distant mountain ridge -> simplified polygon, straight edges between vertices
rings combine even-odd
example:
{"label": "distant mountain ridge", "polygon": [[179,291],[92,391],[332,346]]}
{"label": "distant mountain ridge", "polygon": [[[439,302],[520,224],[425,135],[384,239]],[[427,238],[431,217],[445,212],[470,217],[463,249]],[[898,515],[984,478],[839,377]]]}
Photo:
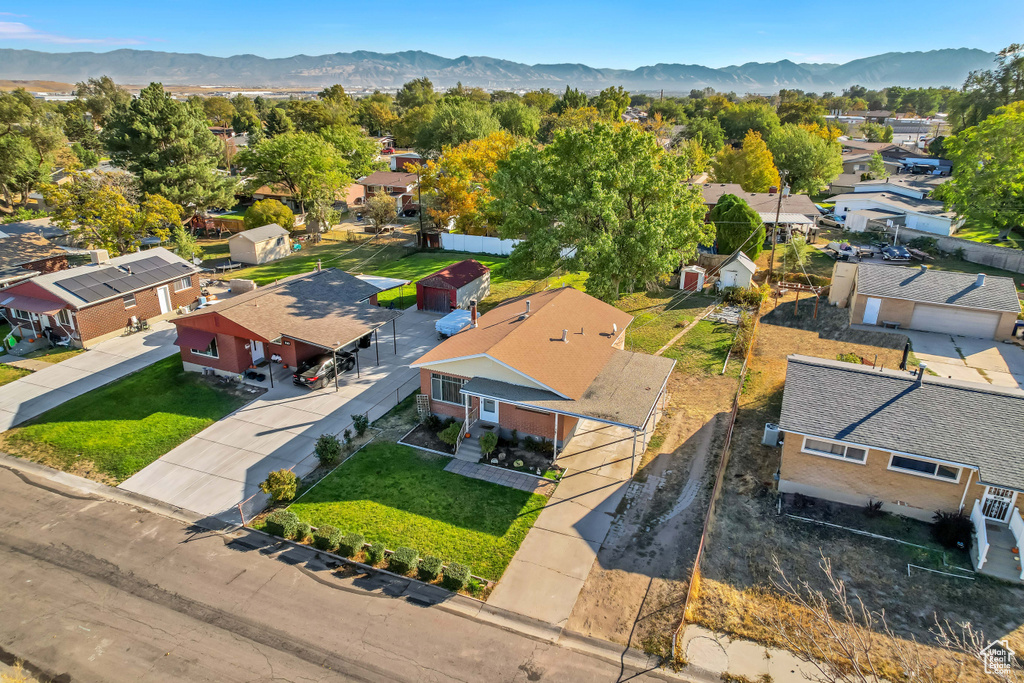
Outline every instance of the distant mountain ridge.
{"label": "distant mountain ridge", "polygon": [[461,81],[464,85],[498,89],[549,87],[555,89],[568,85],[591,91],[618,84],[632,91],[688,92],[692,88],[710,87],[723,91],[770,93],[786,87],[814,91],[838,91],[855,84],[873,88],[897,85],[912,87],[959,86],[971,70],[991,68],[996,54],[977,49],[961,48],[916,52],[892,52],[838,64],[800,64],[787,60],[713,68],[699,65],[657,64],[631,70],[596,68],[581,64],[525,64],[496,58],[463,56],[451,59],[420,51],[407,51],[387,54],[367,51],[269,59],[250,54],[226,57],[127,49],[104,52],[49,53],[29,50],[0,49],[0,79],[74,82],[107,74],[119,83],[142,84],[157,80],[167,85],[208,85],[254,88],[264,87],[319,88],[338,83],[347,86],[394,88],[414,78],[428,76],[437,87],[450,87]]}

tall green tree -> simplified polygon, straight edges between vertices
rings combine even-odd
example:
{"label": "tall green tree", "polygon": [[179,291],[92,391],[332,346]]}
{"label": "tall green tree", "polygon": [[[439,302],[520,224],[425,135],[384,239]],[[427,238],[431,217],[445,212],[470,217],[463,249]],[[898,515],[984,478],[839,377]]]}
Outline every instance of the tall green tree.
{"label": "tall green tree", "polygon": [[559,98],[547,88],[543,88],[538,90],[525,93],[522,98],[523,102],[529,106],[535,108],[543,114],[550,112],[557,102]]}
{"label": "tall green tree", "polygon": [[[522,239],[510,258],[513,265],[551,268],[560,261],[571,271],[589,271],[588,292],[607,301],[615,299],[623,286],[643,286],[696,254],[697,243],[707,241],[711,234],[703,219],[705,208],[698,189],[687,185],[676,158],[665,151],[654,136],[633,126],[596,125],[593,129],[568,129],[559,132],[552,143],[541,150],[530,144],[516,148],[491,181],[495,212],[505,217],[500,229],[502,237]],[[576,250],[562,260],[562,249]]]}
{"label": "tall green tree", "polygon": [[825,110],[817,100],[806,98],[781,103],[778,108],[777,113],[782,124],[817,124],[825,127]]}
{"label": "tall green tree", "polygon": [[679,136],[681,139],[694,140],[698,141],[703,150],[709,157],[721,150],[725,139],[724,133],[717,119],[701,117],[688,118]]}
{"label": "tall green tree", "polygon": [[257,201],[245,211],[243,222],[246,230],[252,229],[271,224],[276,224],[287,230],[293,229],[295,224],[295,216],[291,209],[276,199],[269,198]]}
{"label": "tall green tree", "polygon": [[217,166],[223,155],[223,143],[208,130],[204,113],[194,105],[173,100],[159,83],[152,83],[141,91],[139,98],[112,110],[102,136],[115,164],[136,175],[143,193],[162,196],[191,213],[201,212],[211,207],[229,208],[235,204],[236,180],[217,172]]}
{"label": "tall green tree", "polygon": [[379,145],[377,141],[366,136],[361,129],[353,125],[339,125],[325,128],[320,131],[320,137],[334,146],[342,157],[347,163],[346,173],[353,178],[357,178],[368,175],[379,170],[385,170],[387,166],[386,162],[379,160]]}
{"label": "tall green tree", "polygon": [[585,93],[581,92],[577,89],[573,89],[567,85],[564,93],[554,105],[552,110],[557,114],[561,114],[567,110],[572,109],[577,109],[585,107],[589,104],[588,98]]}
{"label": "tall green tree", "polygon": [[265,126],[264,131],[265,135],[270,138],[295,131],[295,124],[288,115],[286,111],[280,108],[273,108],[268,111],[264,119]]}
{"label": "tall green tree", "polygon": [[771,187],[780,185],[779,173],[767,144],[757,132],[749,130],[743,140],[743,147],[739,149],[726,145],[711,162],[712,173],[716,182],[723,183],[736,183],[741,185],[745,192],[766,192]]}
{"label": "tall green tree", "polygon": [[952,179],[936,188],[932,195],[944,202],[947,208],[955,211],[959,217],[976,224],[996,226],[1001,239],[1005,239],[1012,228],[1024,226],[1024,100],[998,109],[990,116],[977,124],[945,139],[945,155],[952,161],[955,171]]}
{"label": "tall green tree", "polygon": [[591,105],[598,109],[604,116],[613,121],[620,121],[623,114],[630,105],[630,94],[620,86],[613,86],[603,90],[591,100]]}
{"label": "tall green tree", "polygon": [[439,96],[435,91],[432,83],[429,78],[424,77],[415,79],[404,84],[399,90],[396,95],[396,104],[403,110],[408,110],[423,106],[435,104],[438,100]]}
{"label": "tall green tree", "polygon": [[859,130],[860,134],[869,142],[892,142],[894,133],[892,127],[873,123],[867,122],[860,125]]}
{"label": "tall green tree", "polygon": [[778,114],[768,103],[752,101],[738,104],[725,109],[718,115],[718,119],[727,139],[734,140],[739,140],[744,138],[748,131],[758,132],[765,140],[781,125]]}
{"label": "tall green tree", "polygon": [[888,175],[882,156],[877,150],[871,156],[868,163],[868,171],[874,179],[879,179],[886,178]]}
{"label": "tall green tree", "polygon": [[971,72],[965,80],[960,93],[955,94],[949,101],[950,121],[956,131],[976,125],[992,114],[998,107],[1008,105],[1014,102],[1024,100],[1024,44],[1012,44],[1000,51],[996,59],[996,69]]}
{"label": "tall green tree", "polygon": [[739,249],[755,261],[762,252],[766,236],[766,228],[759,216],[743,199],[731,194],[726,194],[721,196],[709,215],[708,220],[714,227],[719,254],[730,254]]}
{"label": "tall green tree", "polygon": [[786,124],[777,130],[768,140],[768,145],[778,168],[788,171],[787,181],[796,193],[816,194],[843,171],[841,148],[838,143],[826,141],[820,136],[796,124]]}
{"label": "tall green tree", "polygon": [[517,99],[509,99],[500,102],[493,107],[493,112],[501,127],[513,135],[520,137],[531,138],[535,137],[540,126],[541,116],[540,112],[534,108],[526,105]]}
{"label": "tall green tree", "polygon": [[230,100],[225,97],[217,96],[204,98],[202,102],[204,112],[209,123],[214,126],[226,127],[230,126],[236,111]]}
{"label": "tall green tree", "polygon": [[77,83],[74,92],[75,96],[84,103],[86,109],[92,117],[94,123],[101,126],[105,125],[108,116],[116,109],[127,105],[132,99],[131,94],[119,86],[108,76],[102,76],[98,78],[91,78],[85,81]]}
{"label": "tall green tree", "polygon": [[421,131],[429,125],[435,113],[436,107],[432,104],[406,109],[397,122],[393,125],[392,130],[395,144],[400,147],[413,147]]}
{"label": "tall green tree", "polygon": [[485,137],[500,129],[500,124],[488,108],[462,100],[463,101],[443,101],[437,106],[430,122],[419,131],[415,143],[415,147],[419,153],[425,156],[435,156],[446,146],[456,146],[468,141]]}

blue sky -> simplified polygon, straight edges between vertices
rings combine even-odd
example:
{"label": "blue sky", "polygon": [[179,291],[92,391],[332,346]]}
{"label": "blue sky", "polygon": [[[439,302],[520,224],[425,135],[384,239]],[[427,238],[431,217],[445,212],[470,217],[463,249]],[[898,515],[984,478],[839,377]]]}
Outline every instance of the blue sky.
{"label": "blue sky", "polygon": [[738,0],[690,2],[652,0],[644,3],[567,0],[526,0],[514,3],[476,2],[409,2],[389,3],[332,1],[215,3],[189,0],[98,0],[0,3],[0,47],[62,52],[81,50],[105,51],[122,47],[226,56],[248,53],[269,57],[367,50],[386,52],[417,49],[445,56],[482,55],[529,63],[578,62],[597,67],[630,68],[658,63],[691,63],[717,67],[751,61],[842,62],[884,52],[970,47],[994,51],[1024,38],[1024,3],[1019,0],[986,0],[968,7],[962,2],[935,0],[911,7],[873,0],[851,4],[797,1],[773,3]]}

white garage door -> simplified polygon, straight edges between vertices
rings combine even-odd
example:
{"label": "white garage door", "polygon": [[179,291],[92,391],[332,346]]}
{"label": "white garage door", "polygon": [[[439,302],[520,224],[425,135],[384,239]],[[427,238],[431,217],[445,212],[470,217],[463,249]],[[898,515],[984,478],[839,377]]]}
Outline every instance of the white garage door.
{"label": "white garage door", "polygon": [[989,339],[994,338],[1001,314],[953,307],[917,304],[913,312],[910,329],[947,333],[954,335],[977,337]]}

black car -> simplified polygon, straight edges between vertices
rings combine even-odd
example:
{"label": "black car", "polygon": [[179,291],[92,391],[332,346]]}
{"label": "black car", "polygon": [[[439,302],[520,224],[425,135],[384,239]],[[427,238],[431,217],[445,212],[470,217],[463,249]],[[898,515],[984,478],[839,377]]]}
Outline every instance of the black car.
{"label": "black car", "polygon": [[[335,378],[335,363],[333,354],[320,354],[309,359],[300,364],[293,375],[293,384],[318,389],[324,386]],[[345,352],[339,352],[337,356],[338,367],[340,367],[340,373],[351,371],[355,366],[356,361],[352,354]]]}
{"label": "black car", "polygon": [[886,246],[882,251],[883,259],[893,261],[907,261],[911,260],[911,255],[907,248],[902,246]]}

